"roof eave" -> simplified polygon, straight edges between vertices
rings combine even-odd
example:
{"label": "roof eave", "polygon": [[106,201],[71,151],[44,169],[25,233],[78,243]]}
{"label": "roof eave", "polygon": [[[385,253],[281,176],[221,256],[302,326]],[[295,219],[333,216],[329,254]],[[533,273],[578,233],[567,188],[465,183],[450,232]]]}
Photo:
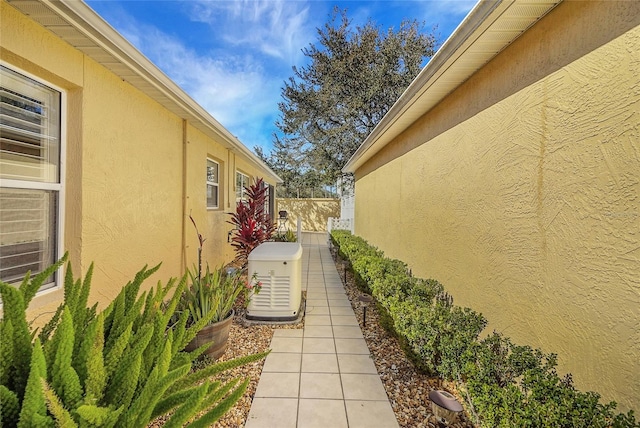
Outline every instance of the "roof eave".
{"label": "roof eave", "polygon": [[[441,101],[545,15],[563,0],[480,0],[409,86],[374,129],[367,137],[342,169],[342,173],[353,173],[407,128]],[[509,22],[509,32],[499,29],[505,22]],[[516,10],[513,5],[523,6]]]}
{"label": "roof eave", "polygon": [[[228,149],[246,156],[262,170],[270,180],[280,183],[284,181],[221,124],[127,40],[121,35],[83,1],[73,0],[7,0],[10,4],[36,21],[70,44],[98,62],[182,118],[190,121],[198,129],[211,137]],[[58,22],[52,22],[49,12],[62,19],[73,31]]]}

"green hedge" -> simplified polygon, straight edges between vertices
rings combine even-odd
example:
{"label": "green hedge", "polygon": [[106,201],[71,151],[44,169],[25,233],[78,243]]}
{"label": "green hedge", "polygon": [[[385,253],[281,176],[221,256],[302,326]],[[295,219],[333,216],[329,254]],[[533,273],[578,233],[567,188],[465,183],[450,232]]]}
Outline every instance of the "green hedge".
{"label": "green hedge", "polygon": [[348,262],[359,288],[372,294],[390,322],[393,331],[403,341],[411,359],[429,373],[457,382],[467,399],[465,406],[481,427],[639,427],[632,410],[625,414],[615,412],[616,403],[600,404],[600,394],[593,392],[580,392],[574,387],[571,376],[560,377],[557,372],[556,354],[543,354],[539,349],[513,344],[509,338],[495,332],[480,340],[480,334],[488,323],[481,313],[453,305],[453,299],[437,280],[414,278],[405,263],[384,257],[383,252],[370,245],[364,240],[345,231],[335,230],[331,232],[331,242],[337,249],[339,256]]}

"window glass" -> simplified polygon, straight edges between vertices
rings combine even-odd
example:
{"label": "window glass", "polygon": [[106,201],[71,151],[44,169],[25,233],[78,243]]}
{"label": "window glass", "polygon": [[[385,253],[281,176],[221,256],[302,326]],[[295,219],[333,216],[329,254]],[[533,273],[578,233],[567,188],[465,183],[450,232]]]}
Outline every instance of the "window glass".
{"label": "window glass", "polygon": [[[63,189],[60,172],[61,140],[61,93],[47,86],[4,66],[0,66],[0,176],[2,180],[0,188],[0,280],[15,284],[29,271],[34,275],[51,265],[57,258],[60,221],[60,197]],[[53,275],[41,289],[55,286]]]}
{"label": "window glass", "polygon": [[[3,187],[0,191],[0,280],[9,283],[15,283],[20,281],[29,270],[32,274],[42,271],[55,262],[56,253],[57,192],[51,191],[7,188]],[[46,283],[54,282],[51,277]]]}
{"label": "window glass", "polygon": [[245,187],[249,187],[249,177],[241,172],[236,172],[236,201],[238,202],[246,199],[246,194]]}
{"label": "window glass", "polygon": [[2,66],[1,71],[0,100],[0,178],[59,183],[60,131],[60,93]]}
{"label": "window glass", "polygon": [[207,159],[207,208],[219,208],[219,164],[211,159]]}

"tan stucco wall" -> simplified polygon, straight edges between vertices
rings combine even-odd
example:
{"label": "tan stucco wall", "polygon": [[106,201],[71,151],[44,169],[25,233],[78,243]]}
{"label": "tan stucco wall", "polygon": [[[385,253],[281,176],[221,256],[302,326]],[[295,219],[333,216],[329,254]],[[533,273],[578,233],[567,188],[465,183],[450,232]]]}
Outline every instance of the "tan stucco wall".
{"label": "tan stucco wall", "polygon": [[301,218],[301,226],[303,231],[326,231],[329,217],[340,218],[340,201],[336,199],[322,198],[309,198],[305,199],[287,198],[276,198],[276,217],[278,217],[278,212],[282,210],[287,211],[288,215],[288,219],[285,224],[284,228],[295,232],[297,229],[297,219]]}
{"label": "tan stucco wall", "polygon": [[489,320],[488,332],[495,328],[522,344],[528,344],[559,355],[560,370],[572,372],[578,388],[599,391],[605,400],[616,400],[621,410],[640,407],[640,161],[640,2],[564,2],[358,171],[356,186],[356,233],[391,256],[406,261],[418,276],[438,278],[453,295],[456,303],[482,312]]}
{"label": "tan stucco wall", "polygon": [[[233,259],[232,247],[227,243],[228,213],[235,207],[234,178],[236,164],[242,164],[243,172],[258,177],[258,168],[243,156],[236,155],[91,59],[87,57],[2,1],[0,5],[2,46],[0,59],[17,69],[45,80],[65,90],[67,95],[67,120],[64,248],[70,251],[75,273],[85,272],[91,262],[95,262],[91,300],[106,305],[141,267],[162,262],[162,269],[146,282],[147,288],[181,274],[185,266],[192,266],[197,258],[197,237],[188,217],[191,212],[206,240],[203,258],[215,266]],[[221,206],[219,210],[206,210],[206,163],[207,155],[220,160],[222,169]],[[39,294],[32,304],[30,316],[41,320],[61,302],[61,290]]]}
{"label": "tan stucco wall", "polygon": [[[203,263],[207,262],[213,267],[231,262],[235,256],[233,249],[228,242],[228,232],[233,229],[233,225],[229,224],[230,217],[229,213],[235,211],[236,201],[235,176],[237,170],[249,176],[252,182],[257,178],[266,179],[257,168],[245,158],[239,156],[219,145],[212,145],[210,139],[202,133],[189,125],[188,131],[187,156],[189,166],[187,170],[187,196],[186,205],[187,213],[192,215],[200,232],[206,240],[203,247]],[[222,171],[221,175],[219,209],[206,209],[206,189],[205,174],[207,157],[219,163]],[[186,227],[186,258],[188,267],[194,266],[197,261],[197,238],[195,229],[189,221]]]}

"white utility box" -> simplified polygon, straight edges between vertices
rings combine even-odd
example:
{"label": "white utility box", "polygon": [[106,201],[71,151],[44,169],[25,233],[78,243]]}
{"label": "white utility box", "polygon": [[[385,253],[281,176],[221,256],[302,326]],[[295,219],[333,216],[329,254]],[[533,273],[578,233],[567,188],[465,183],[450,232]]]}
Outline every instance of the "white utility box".
{"label": "white utility box", "polygon": [[252,294],[250,302],[247,308],[247,319],[260,320],[287,321],[294,320],[298,318],[301,307],[302,246],[298,243],[282,242],[265,242],[256,247],[248,256],[248,275],[250,279],[256,273],[256,279],[262,283],[261,291],[257,294]]}

